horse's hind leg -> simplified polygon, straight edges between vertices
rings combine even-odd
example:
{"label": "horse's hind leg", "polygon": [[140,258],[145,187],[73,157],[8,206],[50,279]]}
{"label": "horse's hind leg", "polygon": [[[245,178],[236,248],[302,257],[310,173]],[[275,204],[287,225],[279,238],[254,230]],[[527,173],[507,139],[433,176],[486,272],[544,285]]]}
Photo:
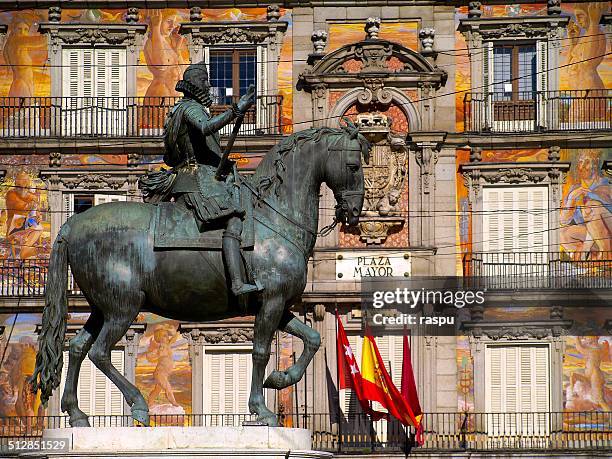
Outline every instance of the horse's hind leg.
{"label": "horse's hind leg", "polygon": [[111,363],[111,351],[113,347],[124,335],[129,328],[138,313],[143,301],[141,297],[139,300],[132,299],[130,303],[121,298],[116,302],[120,305],[130,305],[130,310],[115,307],[112,311],[108,308],[102,328],[88,355],[90,359],[96,366],[101,371],[113,382],[122,393],[126,401],[131,407],[132,417],[143,424],[148,426],[149,422],[148,406],[140,391],[121,374]]}
{"label": "horse's hind leg", "polygon": [[97,309],[93,309],[91,314],[84,326],[70,341],[69,346],[69,361],[64,390],[61,401],[61,410],[69,414],[69,422],[72,427],[89,427],[88,416],[84,412],[79,409],[77,395],[78,378],[82,362],[90,348],[100,332],[103,322],[103,318],[101,314]]}
{"label": "horse's hind leg", "polygon": [[279,328],[288,333],[301,339],[304,344],[304,349],[297,362],[286,370],[282,371],[275,370],[269,375],[264,384],[264,387],[279,390],[297,383],[303,376],[310,362],[320,346],[321,340],[319,333],[301,321],[288,311],[285,311]]}

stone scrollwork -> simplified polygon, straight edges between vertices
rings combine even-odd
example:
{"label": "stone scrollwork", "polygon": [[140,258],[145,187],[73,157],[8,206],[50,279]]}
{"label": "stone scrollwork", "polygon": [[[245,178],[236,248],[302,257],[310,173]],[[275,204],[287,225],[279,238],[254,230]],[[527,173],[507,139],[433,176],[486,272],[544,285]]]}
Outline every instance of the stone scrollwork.
{"label": "stone scrollwork", "polygon": [[361,241],[372,244],[380,244],[384,242],[391,230],[403,226],[405,219],[401,214],[400,199],[406,180],[408,154],[404,139],[390,134],[390,124],[388,119],[385,115],[377,113],[358,115],[357,120],[360,130],[370,141],[373,145],[370,163],[363,166],[366,187],[364,205],[359,225]]}
{"label": "stone scrollwork", "polygon": [[392,55],[393,51],[392,47],[390,43],[382,42],[382,43],[362,45],[358,43],[355,47],[354,52],[356,58],[362,61],[363,65],[362,71],[364,72],[380,70],[387,70],[387,62]]}
{"label": "stone scrollwork", "polygon": [[393,97],[392,92],[385,88],[383,79],[379,78],[364,78],[363,90],[357,95],[357,100],[359,104],[368,106],[374,104],[374,105],[378,104],[382,106],[388,106],[392,101]]}
{"label": "stone scrollwork", "polygon": [[566,334],[565,329],[561,326],[556,325],[548,327],[535,327],[526,325],[524,326],[506,326],[494,327],[490,326],[486,328],[477,327],[471,328],[471,335],[478,339],[487,338],[494,341],[505,340],[535,339],[542,340],[551,337],[558,337]]}
{"label": "stone scrollwork", "polygon": [[212,329],[195,327],[193,328],[185,329],[182,334],[190,343],[197,344],[234,344],[251,343],[253,339],[254,330],[252,327],[230,328],[218,328]]}
{"label": "stone scrollwork", "polygon": [[67,23],[54,21],[39,24],[39,32],[49,34],[51,51],[55,54],[64,45],[84,44],[91,45],[95,45],[104,44],[116,46],[126,46],[130,51],[134,51],[136,46],[139,42],[147,28],[146,24],[137,23],[133,21],[137,15],[137,11],[132,11],[126,18],[130,22],[113,24]]}
{"label": "stone scrollwork", "polygon": [[206,34],[202,36],[203,42],[207,44],[246,43],[260,44],[264,42],[268,36],[268,32],[255,32],[247,30],[243,28],[235,27],[229,27],[231,28],[222,29],[215,33]]}

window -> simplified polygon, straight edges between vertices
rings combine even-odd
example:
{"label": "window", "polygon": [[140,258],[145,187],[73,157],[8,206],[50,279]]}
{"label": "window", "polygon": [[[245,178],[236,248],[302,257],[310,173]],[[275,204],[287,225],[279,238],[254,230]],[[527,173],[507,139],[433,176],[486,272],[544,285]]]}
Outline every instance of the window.
{"label": "window", "polygon": [[525,187],[484,187],[483,192],[483,244],[485,252],[546,252],[548,245],[548,187]]}
{"label": "window", "polygon": [[[123,396],[119,389],[93,364],[89,358],[86,356],[82,363],[78,379],[77,391],[80,409],[89,416],[108,415],[120,415],[124,414],[124,401]],[[111,363],[122,375],[124,372],[124,350],[111,350]],[[59,396],[63,394],[68,366],[68,351],[64,351],[62,373]]]}
{"label": "window", "polygon": [[533,92],[536,90],[536,47],[533,43],[526,45],[497,45],[493,47],[494,93],[499,94],[498,100],[529,100],[534,98]]}
{"label": "window", "polygon": [[490,345],[486,347],[485,359],[485,381],[486,413],[498,413],[488,415],[488,434],[495,436],[504,436],[525,434],[538,436],[548,434],[548,417],[546,413],[550,411],[550,380],[549,347],[545,344],[522,344],[518,345]]}
{"label": "window", "polygon": [[[249,412],[248,405],[249,391],[252,373],[252,348],[248,346],[241,347],[206,347],[204,355],[204,367],[203,404],[204,412],[208,414],[245,414]],[[221,425],[222,419],[212,419],[213,423],[217,422]]]}
{"label": "window", "polygon": [[215,99],[215,103],[221,105],[228,105],[244,94],[251,84],[256,84],[257,66],[256,52],[252,49],[237,49],[233,50],[211,50],[209,55],[210,81]]}
{"label": "window", "polygon": [[77,193],[79,194],[64,194],[64,210],[66,215],[66,219],[72,215],[81,213],[96,205],[97,205],[109,202],[120,202],[128,200],[125,195],[111,194]]}
{"label": "window", "polygon": [[64,135],[91,134],[126,134],[126,49],[87,48],[69,48],[63,50],[62,80],[63,84],[62,113],[62,131]]}

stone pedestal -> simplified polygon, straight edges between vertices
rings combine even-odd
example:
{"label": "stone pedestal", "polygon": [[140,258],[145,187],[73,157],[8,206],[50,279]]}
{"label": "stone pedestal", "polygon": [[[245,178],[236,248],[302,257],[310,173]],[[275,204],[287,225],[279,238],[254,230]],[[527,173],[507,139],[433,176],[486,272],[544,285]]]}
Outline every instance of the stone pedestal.
{"label": "stone pedestal", "polygon": [[[193,457],[251,459],[255,456],[274,459],[301,458],[315,459],[332,458],[333,454],[311,451],[311,434],[307,429],[285,428],[272,428],[265,426],[244,426],[238,427],[132,427],[76,428],[52,429],[46,430],[43,435],[44,440],[67,440],[69,448],[62,451],[46,450],[43,457],[54,458],[85,458],[94,457],[99,459],[130,458],[188,458]],[[19,455],[19,457],[42,457],[39,452]]]}

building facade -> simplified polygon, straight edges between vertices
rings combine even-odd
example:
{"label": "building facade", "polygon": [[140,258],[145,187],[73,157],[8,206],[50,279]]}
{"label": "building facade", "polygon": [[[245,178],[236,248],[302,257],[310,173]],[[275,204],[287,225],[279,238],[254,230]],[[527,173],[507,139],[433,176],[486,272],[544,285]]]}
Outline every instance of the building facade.
{"label": "building facade", "polygon": [[[609,449],[612,437],[612,371],[610,289],[612,285],[611,206],[609,155],[612,132],[609,2],[490,2],[396,1],[289,1],[263,6],[254,2],[152,2],[126,8],[113,2],[55,2],[46,10],[22,1],[20,9],[0,11],[0,175],[0,312],[1,316],[0,431],[4,437],[37,436],[45,423],[62,422],[57,394],[45,409],[24,388],[34,364],[50,247],[62,223],[71,215],[109,201],[141,201],[136,179],[145,172],[163,167],[163,122],[179,95],[174,87],[188,63],[206,61],[214,93],[213,114],[223,110],[255,83],[258,101],[246,116],[232,151],[243,173],[252,173],[268,150],[289,134],[311,127],[339,126],[344,116],[356,122],[373,146],[369,163],[364,165],[367,195],[358,227],[339,226],[319,239],[309,265],[307,288],[293,312],[322,335],[322,345],[300,384],[265,396],[286,426],[311,428],[315,447],[345,454],[402,456],[414,443],[414,433],[391,421],[372,422],[360,412],[350,391],[337,389],[335,311],[341,317],[358,358],[365,319],[363,293],[371,283],[387,279],[456,278],[488,293],[486,307],[463,308],[456,333],[443,335],[427,325],[410,330],[411,357],[424,416],[425,443],[412,454],[519,454],[570,457]],[[253,317],[217,323],[179,323],[143,312],[112,353],[113,364],[141,389],[158,424],[238,424],[247,417]],[[81,409],[102,422],[130,417],[120,392],[87,359],[80,373],[79,395]],[[402,380],[403,328],[373,329],[384,360],[398,387]],[[279,332],[273,343],[269,370],[289,367],[301,352],[301,341]],[[75,283],[70,281],[68,339],[82,326],[89,308]],[[332,222],[335,203],[331,191],[321,188],[320,229]],[[221,133],[225,143],[232,126]]]}

